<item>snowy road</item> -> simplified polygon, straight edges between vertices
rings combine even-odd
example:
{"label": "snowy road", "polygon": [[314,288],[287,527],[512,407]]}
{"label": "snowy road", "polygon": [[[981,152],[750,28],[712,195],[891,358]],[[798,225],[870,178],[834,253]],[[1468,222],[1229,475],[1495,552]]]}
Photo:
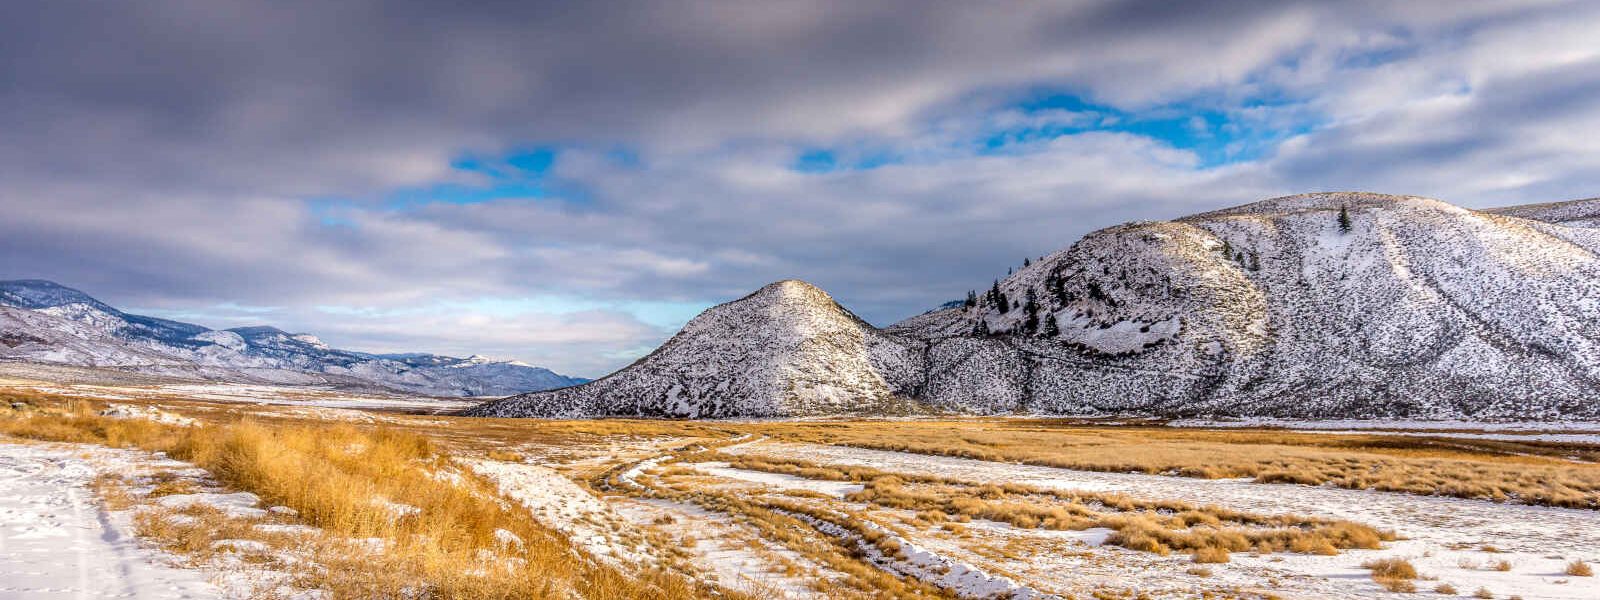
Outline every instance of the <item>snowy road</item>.
{"label": "snowy road", "polygon": [[139,547],[126,528],[97,504],[88,486],[97,473],[88,460],[70,451],[0,441],[0,600],[30,600],[120,598],[152,600],[195,598],[219,598],[224,595],[199,571],[158,565],[154,552]]}

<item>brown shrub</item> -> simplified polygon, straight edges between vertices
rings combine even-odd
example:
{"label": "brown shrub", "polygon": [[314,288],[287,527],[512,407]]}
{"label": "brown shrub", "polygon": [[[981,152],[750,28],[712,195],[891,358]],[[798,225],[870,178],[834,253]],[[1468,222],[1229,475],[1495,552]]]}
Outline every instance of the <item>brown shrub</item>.
{"label": "brown shrub", "polygon": [[1574,560],[1566,565],[1564,572],[1565,575],[1580,577],[1589,577],[1593,576],[1593,570],[1591,566],[1582,560]]}
{"label": "brown shrub", "polygon": [[1399,593],[1413,593],[1417,591],[1416,584],[1411,580],[1403,579],[1373,578],[1377,583],[1388,591]]}
{"label": "brown shrub", "polygon": [[489,451],[488,455],[488,459],[505,462],[523,462],[524,456],[518,453],[501,449],[497,449]]}
{"label": "brown shrub", "polygon": [[1395,557],[1369,560],[1363,563],[1362,567],[1371,570],[1373,579],[1395,579],[1412,580],[1417,578],[1418,574],[1413,565],[1406,559]]}

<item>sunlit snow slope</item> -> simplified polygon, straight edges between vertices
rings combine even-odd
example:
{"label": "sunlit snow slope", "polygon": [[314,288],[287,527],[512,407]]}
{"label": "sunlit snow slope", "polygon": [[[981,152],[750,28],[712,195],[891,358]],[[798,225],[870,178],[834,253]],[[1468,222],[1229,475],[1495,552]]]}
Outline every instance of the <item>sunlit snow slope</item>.
{"label": "sunlit snow slope", "polygon": [[[1464,209],[1435,200],[1373,194],[1333,193],[1284,197],[1168,222],[1134,223],[1097,232],[999,282],[1004,295],[1024,305],[1000,307],[984,296],[975,307],[939,311],[904,321],[889,330],[928,341],[933,349],[928,367],[931,380],[949,382],[929,389],[925,398],[939,406],[976,412],[1214,414],[1326,417],[1384,416],[1549,418],[1600,414],[1593,397],[1600,388],[1600,277],[1600,231]],[[1037,298],[1039,320],[1054,319],[1060,334],[1053,337],[1026,327],[1028,294]],[[997,335],[973,339],[979,319]]]}
{"label": "sunlit snow slope", "polygon": [[800,282],[781,282],[702,314],[659,350],[616,374],[584,386],[516,397],[475,408],[473,414],[494,416],[659,415],[667,416],[804,415],[915,409],[969,413],[1215,415],[1300,417],[1549,418],[1600,416],[1600,266],[1600,229],[1590,229],[1593,200],[1476,211],[1425,198],[1358,193],[1325,193],[1278,198],[1171,221],[1131,223],[1091,233],[1074,245],[1032,263],[978,294],[974,306],[955,303],[879,331],[859,321],[820,291]]}
{"label": "sunlit snow slope", "polygon": [[775,282],[744,298],[708,309],[657,350],[615,374],[578,387],[519,396],[471,408],[469,414],[484,416],[578,416],[595,414],[694,417],[756,416],[834,414],[871,414],[906,410],[906,396],[919,376],[920,346],[884,334],[840,306],[824,292],[802,281]]}

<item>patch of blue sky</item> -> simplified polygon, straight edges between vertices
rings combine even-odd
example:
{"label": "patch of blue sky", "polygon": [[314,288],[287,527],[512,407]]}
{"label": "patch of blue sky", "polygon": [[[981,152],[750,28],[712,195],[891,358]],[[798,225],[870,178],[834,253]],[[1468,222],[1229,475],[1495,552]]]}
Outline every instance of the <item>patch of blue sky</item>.
{"label": "patch of blue sky", "polygon": [[859,148],[843,149],[810,148],[802,151],[789,168],[805,173],[825,173],[846,170],[867,170],[900,162],[902,158],[894,152],[886,149],[864,150]]}
{"label": "patch of blue sky", "polygon": [[357,227],[357,222],[348,214],[353,207],[353,202],[347,199],[318,197],[306,200],[305,204],[312,217],[316,219],[321,225],[329,227]]}
{"label": "patch of blue sky", "polygon": [[[460,176],[448,181],[390,190],[374,198],[315,198],[307,200],[310,211],[324,226],[358,226],[349,213],[360,209],[376,207],[383,210],[405,212],[436,204],[467,205],[507,200],[555,200],[579,203],[585,202],[589,196],[582,190],[559,180],[550,174],[561,152],[558,146],[538,146],[515,150],[497,155],[464,153],[451,161],[450,165]],[[629,160],[628,155],[618,153],[616,161]]]}
{"label": "patch of blue sky", "polygon": [[454,170],[473,176],[473,182],[449,182],[394,190],[383,197],[383,205],[390,210],[405,210],[425,205],[441,203],[463,205],[510,199],[541,199],[551,197],[560,186],[548,176],[561,151],[551,145],[516,150],[497,156],[465,154],[451,161],[451,166]]}
{"label": "patch of blue sky", "polygon": [[464,154],[452,160],[451,167],[459,171],[478,173],[497,179],[522,179],[527,178],[538,179],[546,176],[554,165],[560,151],[556,146],[539,146],[511,151],[498,156],[490,156],[479,154]]}
{"label": "patch of blue sky", "polygon": [[[1149,138],[1196,155],[1195,169],[1205,169],[1268,157],[1280,142],[1312,130],[1320,123],[1306,115],[1296,99],[1267,97],[1229,102],[1207,98],[1136,110],[1125,110],[1109,105],[1094,103],[1075,93],[1041,92],[1012,103],[994,107],[978,119],[986,125],[970,131],[966,137],[958,136],[949,143],[985,155],[1029,152],[1034,146],[1057,138],[1092,132],[1117,132]],[[852,170],[868,170],[905,161],[887,142],[883,149],[865,150],[873,145],[856,140],[843,148],[809,147],[800,152],[790,166],[793,171],[816,174]]]}
{"label": "patch of blue sky", "polygon": [[1226,107],[1195,101],[1133,111],[1092,103],[1075,94],[1046,94],[1006,107],[1023,115],[1046,114],[1090,115],[1094,118],[1074,119],[1047,119],[1037,122],[1026,119],[1014,119],[1017,125],[993,131],[982,143],[983,151],[991,153],[1007,152],[1019,145],[1094,131],[1120,132],[1150,138],[1177,149],[1192,152],[1198,158],[1197,168],[1203,169],[1258,159],[1268,154],[1282,141],[1311,130],[1318,123],[1305,117],[1289,124],[1254,116],[1279,109],[1293,114],[1294,101],[1290,99],[1254,99]]}
{"label": "patch of blue sky", "polygon": [[463,205],[513,199],[542,199],[550,196],[550,189],[544,182],[506,180],[483,185],[448,183],[397,190],[385,195],[382,205],[389,210],[406,210],[426,205],[439,203]]}

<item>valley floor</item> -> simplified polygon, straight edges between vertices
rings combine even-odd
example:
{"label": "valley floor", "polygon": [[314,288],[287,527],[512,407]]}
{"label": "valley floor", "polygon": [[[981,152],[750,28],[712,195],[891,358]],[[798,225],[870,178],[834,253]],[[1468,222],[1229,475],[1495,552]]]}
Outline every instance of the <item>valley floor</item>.
{"label": "valley floor", "polygon": [[[448,506],[416,486],[466,487],[514,509],[444,569],[416,565],[404,588],[437,597],[509,597],[470,582],[538,556],[581,556],[584,564],[550,569],[578,581],[592,572],[651,582],[651,586],[577,589],[577,597],[875,598],[880,597],[1049,598],[1372,598],[1409,596],[1550,599],[1600,599],[1600,579],[1582,574],[1600,560],[1600,469],[1599,424],[1487,428],[1463,422],[1435,432],[1424,425],[1336,424],[1337,433],[1288,431],[1316,425],[1171,428],[1139,423],[1012,420],[708,422],[496,420],[436,416],[423,399],[374,402],[296,390],[75,387],[9,381],[0,391],[0,599],[67,597],[195,598],[253,596],[353,597],[346,581],[296,574],[296,561],[315,562],[328,555],[258,558],[250,551],[282,542],[259,532],[327,531],[382,551],[405,537],[437,531],[428,524]],[[276,493],[251,479],[202,468],[229,464],[199,451],[182,464],[152,450],[184,451],[185,431],[235,433],[242,428],[259,432],[336,430],[346,450],[401,436],[437,448],[396,468],[424,469],[414,485],[387,487],[370,501],[395,515],[387,526],[361,529],[315,516],[309,499]],[[250,491],[228,531],[239,539],[200,539],[137,519],[143,510],[173,518],[161,471],[191,478],[177,496],[237,498]],[[543,554],[506,548],[532,542],[541,530],[566,549]],[[156,474],[107,488],[103,475],[142,470]],[[1382,571],[1380,559],[1397,559],[1415,573]]]}

